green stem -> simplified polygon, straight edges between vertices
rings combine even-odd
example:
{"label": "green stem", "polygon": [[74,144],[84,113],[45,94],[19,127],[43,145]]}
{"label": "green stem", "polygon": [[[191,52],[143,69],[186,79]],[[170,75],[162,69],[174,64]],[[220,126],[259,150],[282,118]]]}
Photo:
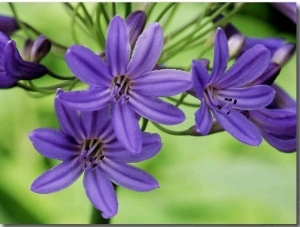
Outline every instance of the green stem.
{"label": "green stem", "polygon": [[168,11],[169,10],[175,5],[179,3],[169,3],[162,11],[155,21],[155,22],[159,22],[164,15],[166,15],[166,14]]}
{"label": "green stem", "polygon": [[141,131],[145,131],[148,124],[149,120],[145,118],[142,119],[142,124]]}

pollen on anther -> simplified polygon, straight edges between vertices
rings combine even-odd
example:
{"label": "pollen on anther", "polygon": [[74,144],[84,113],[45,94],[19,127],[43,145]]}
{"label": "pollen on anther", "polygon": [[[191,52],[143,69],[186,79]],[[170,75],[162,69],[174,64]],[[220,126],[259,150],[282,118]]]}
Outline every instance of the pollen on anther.
{"label": "pollen on anther", "polygon": [[237,102],[237,100],[235,98],[233,104],[235,105]]}

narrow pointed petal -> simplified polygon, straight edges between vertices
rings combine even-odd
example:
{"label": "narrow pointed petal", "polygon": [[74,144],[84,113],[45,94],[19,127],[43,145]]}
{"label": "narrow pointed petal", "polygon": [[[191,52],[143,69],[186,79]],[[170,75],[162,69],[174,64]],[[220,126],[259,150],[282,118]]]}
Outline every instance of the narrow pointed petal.
{"label": "narrow pointed petal", "polygon": [[267,68],[270,62],[271,56],[269,51],[262,45],[257,45],[245,52],[232,66],[225,74],[223,77],[218,80],[217,84],[219,89],[230,87],[240,87],[252,82],[260,76]]}
{"label": "narrow pointed petal", "polygon": [[115,16],[111,21],[108,27],[106,43],[106,53],[105,51],[108,67],[112,75],[115,76],[120,75],[124,75],[127,65],[129,61],[130,51],[129,36],[129,32],[125,22],[120,16]]}
{"label": "narrow pointed petal", "polygon": [[145,96],[141,94],[138,94],[132,93],[129,101],[132,106],[137,113],[142,116],[152,121],[163,124],[170,125],[178,124],[184,121],[185,120],[185,116],[183,112],[178,108],[173,105],[172,105],[157,98],[149,96]]}
{"label": "narrow pointed petal", "polygon": [[221,28],[217,28],[214,44],[214,56],[213,67],[210,78],[209,83],[212,83],[217,80],[222,76],[223,76],[226,70],[229,56],[229,51],[228,44],[226,36],[224,32]]}
{"label": "narrow pointed petal", "polygon": [[108,106],[96,111],[92,111],[86,112],[82,111],[80,114],[81,124],[83,126],[86,138],[96,138],[99,136],[99,132],[103,131],[105,126],[107,126],[110,116],[110,106]]}
{"label": "narrow pointed petal", "polygon": [[118,211],[118,203],[115,191],[111,182],[107,176],[100,167],[93,170],[95,171],[87,171],[85,172],[83,181],[85,189],[87,196],[94,206],[96,208],[101,211],[102,211],[102,216],[107,219],[112,217],[116,215]]}
{"label": "narrow pointed petal", "polygon": [[113,148],[108,148],[104,150],[104,156],[116,161],[127,162],[133,162],[131,163],[140,162],[146,160],[152,157],[158,153],[162,146],[161,140],[159,134],[142,133],[142,142],[143,140],[142,151],[138,154],[133,154],[130,152],[121,147]]}
{"label": "narrow pointed petal", "polygon": [[272,146],[278,150],[282,152],[291,153],[296,151],[297,149],[297,139],[296,135],[292,138],[286,138],[283,136],[273,135],[262,130],[261,132],[265,140]]}
{"label": "narrow pointed petal", "polygon": [[129,41],[131,46],[133,46],[144,28],[146,21],[146,16],[145,12],[141,11],[142,10],[137,10],[128,15],[128,16],[125,21],[127,26],[129,30]]}
{"label": "narrow pointed petal", "polygon": [[[66,134],[75,139],[78,143],[83,140],[84,136],[84,134],[83,130],[81,126],[80,120],[76,110],[66,107],[56,96],[55,101],[55,109],[58,121],[60,125],[61,130]],[[56,95],[57,96],[64,93],[62,89],[58,89]]]}
{"label": "narrow pointed petal", "polygon": [[68,137],[64,134],[56,130],[48,128],[42,128],[32,131],[34,132],[29,133],[29,139],[32,141],[33,145],[37,151],[45,157],[53,159],[66,160],[74,158],[77,155],[80,148],[74,141],[71,141],[69,137]]}
{"label": "narrow pointed petal", "polygon": [[251,122],[244,116],[240,113],[232,109],[230,113],[227,115],[214,110],[214,115],[221,126],[230,134],[238,140],[242,142],[243,143],[253,146],[257,146],[262,142],[262,138],[259,131],[252,122]]}
{"label": "narrow pointed petal", "polygon": [[127,149],[131,152],[135,154],[137,154],[141,152],[142,146],[142,137],[138,121],[135,116],[135,114],[130,105],[126,104],[121,104],[121,102],[116,102],[114,105],[113,109],[112,118],[112,122],[114,129],[116,135],[119,140],[124,146]]}
{"label": "narrow pointed petal", "polygon": [[206,68],[204,66],[200,61],[193,60],[192,63],[192,67],[191,72],[192,76],[193,84],[194,89],[198,98],[201,99],[203,98],[203,92],[207,84],[209,79],[209,75]]}
{"label": "narrow pointed petal", "polygon": [[205,102],[202,102],[199,109],[195,112],[195,113],[196,131],[202,134],[202,135],[206,135],[210,130],[212,126],[212,116],[210,110],[208,106]]}
{"label": "narrow pointed petal", "polygon": [[273,88],[269,86],[265,85],[256,85],[258,86],[254,86],[242,88],[231,88],[222,90],[218,90],[217,95],[219,100],[225,100],[225,98],[232,98],[233,106],[235,109],[248,110],[253,110],[262,108],[266,106],[271,103],[275,96],[275,92]]}
{"label": "narrow pointed petal", "polygon": [[135,92],[140,93],[147,95],[154,96],[170,96],[178,94],[184,92],[188,90],[192,87],[192,82],[190,74],[180,70],[163,69],[161,70],[157,70],[149,72],[144,74],[140,77],[134,79],[132,86],[132,88]]}
{"label": "narrow pointed petal", "polygon": [[105,107],[110,104],[111,98],[110,91],[107,87],[107,89],[101,89],[95,88],[95,89],[79,91],[74,91],[66,92],[62,93],[57,96],[60,101],[67,106],[77,110],[86,111],[95,111],[101,109]]}
{"label": "narrow pointed petal", "polygon": [[92,86],[102,87],[105,88],[109,87],[112,79],[112,76],[109,71],[104,61],[97,55],[89,49],[85,47],[77,45],[73,45],[66,51],[65,58],[68,66],[77,78],[86,83]]}
{"label": "narrow pointed petal", "polygon": [[153,190],[159,187],[158,183],[154,178],[144,171],[138,168],[125,163],[117,162],[114,161],[107,158],[105,158],[100,164],[103,169],[114,183],[123,187],[136,191],[148,191]]}
{"label": "narrow pointed petal", "polygon": [[37,193],[44,194],[46,194],[58,191],[63,189],[74,183],[80,176],[83,172],[81,166],[76,163],[77,162],[76,158],[71,160],[65,161],[39,176],[32,184],[31,186],[31,190]]}
{"label": "narrow pointed petal", "polygon": [[153,23],[149,25],[139,37],[137,41],[130,61],[128,65],[126,74],[131,76],[132,78],[137,77],[143,74],[143,73],[151,71],[155,66],[158,60],[162,50],[163,46],[163,34],[162,29],[158,23]]}
{"label": "narrow pointed petal", "polygon": [[16,78],[19,80],[29,80],[38,78],[46,74],[47,74],[48,71],[46,67],[38,63],[32,62],[27,62],[22,59],[16,47],[16,43],[12,40],[10,40],[5,47],[4,52],[4,65],[6,73],[12,77]]}

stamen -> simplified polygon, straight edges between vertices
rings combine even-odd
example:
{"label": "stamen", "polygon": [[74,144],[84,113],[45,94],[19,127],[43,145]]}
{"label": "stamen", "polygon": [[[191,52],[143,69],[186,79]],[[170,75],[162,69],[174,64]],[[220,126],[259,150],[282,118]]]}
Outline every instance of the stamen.
{"label": "stamen", "polygon": [[81,146],[80,152],[80,156],[79,161],[81,161],[83,164],[83,169],[86,170],[90,170],[96,167],[98,164],[104,157],[102,153],[103,153],[103,144],[102,140],[93,138],[92,139],[88,139],[83,142]]}
{"label": "stamen", "polygon": [[114,100],[117,101],[121,98],[123,97],[125,101],[128,101],[129,99],[129,94],[131,87],[130,80],[128,76],[126,76],[122,75],[122,76],[115,77],[112,83],[111,88],[111,94]]}
{"label": "stamen", "polygon": [[237,100],[235,98],[233,104],[235,105],[237,102]]}

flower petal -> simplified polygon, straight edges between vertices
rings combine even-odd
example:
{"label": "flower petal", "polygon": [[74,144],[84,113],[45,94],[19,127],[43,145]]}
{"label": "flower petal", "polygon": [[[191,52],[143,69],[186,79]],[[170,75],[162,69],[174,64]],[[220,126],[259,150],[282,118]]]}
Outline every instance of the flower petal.
{"label": "flower petal", "polygon": [[132,92],[129,101],[135,111],[140,115],[152,121],[163,124],[170,125],[178,124],[184,121],[185,120],[185,116],[183,112],[178,108],[172,105],[157,98],[149,96],[145,96],[141,94],[137,94]]}
{"label": "flower petal", "polygon": [[160,70],[156,70],[144,74],[140,77],[134,79],[132,83],[132,88],[135,92],[140,93],[147,95],[154,96],[170,96],[175,95],[188,90],[192,87],[192,83],[190,74],[186,72],[179,70],[164,69]]}
{"label": "flower petal", "polygon": [[112,119],[112,123],[114,128],[115,133],[120,142],[124,145],[124,147],[133,153],[136,154],[140,153],[142,148],[142,137],[138,121],[135,116],[135,114],[130,105],[126,104],[122,104],[121,102],[116,102],[113,107]]}
{"label": "flower petal", "polygon": [[214,110],[214,115],[221,126],[230,134],[238,140],[242,142],[243,143],[253,146],[257,146],[262,142],[262,138],[259,131],[252,122],[249,121],[245,116],[238,112],[233,109],[231,109],[230,113],[227,115]]}
{"label": "flower petal", "polygon": [[80,147],[66,135],[56,130],[48,128],[39,128],[29,133],[29,139],[32,141],[33,145],[37,151],[47,158],[63,160],[67,160],[73,158],[77,155],[77,151],[79,151]]}
{"label": "flower petal", "polygon": [[231,88],[217,91],[217,96],[219,100],[223,101],[229,98],[233,100],[231,101],[230,101],[235,109],[248,110],[253,110],[262,108],[266,106],[271,103],[274,98],[275,94],[275,93],[274,89],[270,86],[264,85],[256,85],[258,86],[254,86],[242,88]]}
{"label": "flower petal", "polygon": [[79,115],[78,115],[76,110],[69,108],[62,103],[57,97],[59,95],[64,93],[62,89],[58,89],[56,94],[55,103],[55,108],[58,121],[60,125],[60,127],[63,132],[71,137],[79,143],[81,142],[83,138],[85,138],[83,130],[81,126]]}
{"label": "flower petal", "polygon": [[142,142],[143,140],[142,151],[138,154],[133,154],[122,147],[110,148],[105,148],[103,153],[105,157],[109,157],[108,158],[116,161],[125,162],[140,162],[148,159],[152,157],[158,153],[162,146],[161,140],[159,134],[142,133]]}
{"label": "flower petal", "polygon": [[125,21],[127,26],[129,30],[129,41],[131,46],[133,46],[141,33],[145,25],[147,17],[145,12],[140,10],[138,10],[129,14]]}
{"label": "flower petal", "polygon": [[123,187],[136,191],[148,191],[153,190],[159,187],[158,183],[154,178],[144,171],[138,168],[125,163],[117,162],[110,160],[112,159],[104,158],[100,165],[114,183]]}
{"label": "flower petal", "polygon": [[203,63],[199,61],[193,60],[192,63],[192,67],[191,72],[192,76],[193,84],[194,89],[198,98],[201,99],[203,98],[203,93],[205,88],[207,84],[209,79],[209,75],[206,68],[204,67]]}
{"label": "flower petal", "polygon": [[261,132],[265,140],[272,146],[278,150],[284,152],[288,153],[295,152],[297,149],[297,136],[295,135],[294,137],[290,138],[286,138],[283,136],[273,135],[263,130],[261,130]]}
{"label": "flower petal", "polygon": [[268,66],[270,62],[271,58],[270,52],[262,45],[257,45],[245,52],[231,67],[225,74],[223,77],[218,80],[217,84],[219,89],[231,87],[241,87],[255,80],[265,71]]}
{"label": "flower petal", "polygon": [[195,113],[196,131],[202,134],[202,135],[206,135],[210,130],[212,126],[212,116],[209,108],[207,104],[203,101],[200,106],[200,107]]}
{"label": "flower petal", "polygon": [[106,46],[106,53],[105,51],[108,67],[110,71],[113,76],[124,75],[127,65],[129,61],[130,54],[129,33],[128,29],[124,20],[119,16],[115,16],[110,22],[107,33]]}
{"label": "flower petal", "polygon": [[77,164],[77,159],[71,159],[73,160],[64,161],[60,164],[51,169],[40,176],[33,182],[31,186],[31,190],[37,193],[44,194],[46,194],[54,192],[61,190],[65,188],[73,183],[79,178],[83,171],[80,165]]}
{"label": "flower petal", "polygon": [[116,215],[118,211],[118,203],[115,191],[111,181],[110,181],[108,177],[103,171],[101,168],[97,168],[93,170],[95,171],[87,171],[85,172],[83,181],[85,189],[87,196],[92,203],[98,210],[102,211],[102,216],[107,219],[112,217]]}
{"label": "flower petal", "polygon": [[5,15],[0,15],[0,21],[1,25],[0,27],[0,31],[8,35],[10,35],[14,32],[19,29],[19,27],[14,17],[4,16]]}
{"label": "flower petal", "polygon": [[229,57],[229,51],[228,42],[226,36],[224,32],[221,28],[217,28],[214,44],[214,58],[213,67],[210,78],[209,83],[210,84],[219,79],[223,76],[226,70]]}
{"label": "flower petal", "polygon": [[77,110],[86,111],[95,111],[101,109],[105,107],[110,104],[111,98],[110,92],[109,88],[105,89],[101,89],[95,88],[94,89],[79,91],[74,91],[66,92],[62,93],[57,96],[60,101],[67,106]]}
{"label": "flower petal", "polygon": [[270,108],[295,108],[297,107],[297,103],[295,99],[290,96],[287,92],[282,89],[282,88],[275,84],[272,85],[272,86],[275,90],[276,91],[275,96],[273,103],[272,103],[267,107]]}
{"label": "flower petal", "polygon": [[97,55],[89,49],[85,47],[77,45],[73,45],[66,51],[65,58],[68,66],[78,79],[92,86],[103,87],[109,87],[112,77],[104,61]]}
{"label": "flower petal", "polygon": [[162,29],[158,23],[151,23],[144,31],[139,37],[137,41],[130,61],[128,65],[126,75],[130,75],[132,78],[137,77],[144,73],[152,70],[155,66],[158,60],[162,50],[163,46],[163,34]]}

